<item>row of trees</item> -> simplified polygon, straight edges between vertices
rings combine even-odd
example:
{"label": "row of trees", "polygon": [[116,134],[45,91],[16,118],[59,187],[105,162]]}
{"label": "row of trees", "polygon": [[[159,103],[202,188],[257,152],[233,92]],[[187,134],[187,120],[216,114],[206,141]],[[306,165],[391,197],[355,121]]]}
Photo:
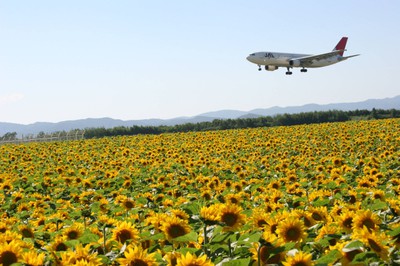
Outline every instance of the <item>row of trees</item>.
{"label": "row of trees", "polygon": [[147,134],[175,133],[179,132],[202,131],[248,128],[297,125],[304,124],[310,124],[332,122],[342,122],[351,120],[370,119],[400,118],[400,110],[394,109],[389,110],[377,109],[371,110],[339,111],[338,110],[306,112],[295,114],[281,114],[274,116],[267,116],[255,118],[223,119],[216,119],[210,122],[191,123],[181,124],[173,126],[137,126],[125,127],[121,126],[108,129],[104,128],[89,128],[84,131],[80,130],[76,130],[57,132],[49,134],[41,132],[35,136],[31,135],[20,138],[17,138],[17,132],[10,132],[0,137],[0,143],[14,143],[36,141],[73,140],[73,139],[110,137],[113,136]]}
{"label": "row of trees", "polygon": [[78,140],[84,138],[84,130],[75,129],[75,130],[66,131],[62,131],[51,133],[40,132],[36,135],[30,134],[20,137],[17,136],[17,132],[9,132],[0,137],[0,144],[10,143],[14,143],[37,142],[57,141],[68,140]]}
{"label": "row of trees", "polygon": [[172,126],[147,126],[115,127],[110,129],[102,128],[94,128],[86,129],[85,134],[85,138],[97,138],[109,136],[148,134],[175,133],[180,132],[219,130],[245,128],[267,127],[278,126],[283,126],[332,122],[341,122],[360,119],[373,119],[396,118],[400,118],[400,110],[393,109],[389,110],[375,109],[370,110],[340,111],[337,110],[306,112],[295,114],[281,114],[274,116],[269,116],[254,118],[224,119],[216,119],[211,122],[189,123]]}

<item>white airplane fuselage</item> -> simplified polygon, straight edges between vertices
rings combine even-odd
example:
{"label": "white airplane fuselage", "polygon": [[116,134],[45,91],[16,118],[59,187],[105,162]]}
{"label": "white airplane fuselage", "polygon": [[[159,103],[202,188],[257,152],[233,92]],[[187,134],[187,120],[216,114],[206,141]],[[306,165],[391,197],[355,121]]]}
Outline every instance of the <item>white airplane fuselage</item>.
{"label": "white airplane fuselage", "polygon": [[[285,67],[293,67],[293,63],[291,64],[291,60],[298,58],[304,58],[302,57],[313,56],[309,54],[295,54],[291,53],[269,52],[258,52],[252,54],[247,57],[247,60],[255,64],[260,65],[270,66]],[[315,68],[322,67],[334,64],[339,62],[343,60],[340,55],[334,55],[334,56],[324,59],[317,60],[313,60],[311,64],[306,66],[308,68]],[[274,68],[270,70],[275,70]],[[301,67],[300,65],[297,67]]]}
{"label": "white airplane fuselage", "polygon": [[359,55],[359,54],[347,56],[343,56],[348,38],[343,36],[331,52],[329,52],[318,54],[296,54],[292,53],[270,52],[258,52],[250,54],[246,59],[251,62],[258,65],[258,70],[261,70],[261,66],[265,66],[266,71],[272,71],[276,70],[280,67],[284,67],[287,68],[286,75],[291,75],[292,73],[290,69],[293,68],[301,68],[300,72],[307,72],[307,68],[315,68],[328,66],[345,60]]}

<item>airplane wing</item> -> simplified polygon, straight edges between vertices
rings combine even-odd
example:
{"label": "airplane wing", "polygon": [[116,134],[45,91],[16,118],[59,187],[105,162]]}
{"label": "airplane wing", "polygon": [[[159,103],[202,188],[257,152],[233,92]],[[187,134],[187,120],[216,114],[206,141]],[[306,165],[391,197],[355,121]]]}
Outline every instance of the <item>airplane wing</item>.
{"label": "airplane wing", "polygon": [[306,67],[312,65],[312,63],[315,59],[317,61],[329,58],[333,56],[338,55],[344,51],[345,50],[336,50],[331,52],[315,55],[313,55],[296,58],[292,58],[291,60],[297,60],[299,61],[301,66]]}

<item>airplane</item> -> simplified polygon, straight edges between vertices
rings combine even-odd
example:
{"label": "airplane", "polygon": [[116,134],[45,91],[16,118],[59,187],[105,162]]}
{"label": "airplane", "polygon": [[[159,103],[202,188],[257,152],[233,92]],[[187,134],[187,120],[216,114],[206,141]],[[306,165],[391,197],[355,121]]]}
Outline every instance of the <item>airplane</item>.
{"label": "airplane", "polygon": [[303,54],[281,53],[275,52],[258,52],[250,54],[246,59],[251,62],[258,65],[258,70],[261,71],[262,70],[261,65],[265,65],[265,70],[270,71],[276,70],[280,67],[286,67],[287,69],[286,75],[291,75],[292,73],[291,68],[298,67],[303,68],[299,71],[303,72],[307,72],[307,68],[312,68],[323,67],[337,63],[353,57],[361,55],[357,54],[348,56],[343,56],[348,37],[342,37],[341,39],[331,52],[320,54],[315,55]]}

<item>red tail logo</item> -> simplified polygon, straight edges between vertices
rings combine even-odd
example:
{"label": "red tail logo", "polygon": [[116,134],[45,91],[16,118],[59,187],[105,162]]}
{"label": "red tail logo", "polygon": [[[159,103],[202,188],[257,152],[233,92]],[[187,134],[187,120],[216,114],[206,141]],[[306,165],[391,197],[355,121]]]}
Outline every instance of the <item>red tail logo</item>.
{"label": "red tail logo", "polygon": [[[345,50],[346,45],[348,37],[342,37],[342,38],[338,43],[333,50],[335,51],[336,50]],[[343,51],[339,53],[342,57],[343,55],[344,51]]]}

